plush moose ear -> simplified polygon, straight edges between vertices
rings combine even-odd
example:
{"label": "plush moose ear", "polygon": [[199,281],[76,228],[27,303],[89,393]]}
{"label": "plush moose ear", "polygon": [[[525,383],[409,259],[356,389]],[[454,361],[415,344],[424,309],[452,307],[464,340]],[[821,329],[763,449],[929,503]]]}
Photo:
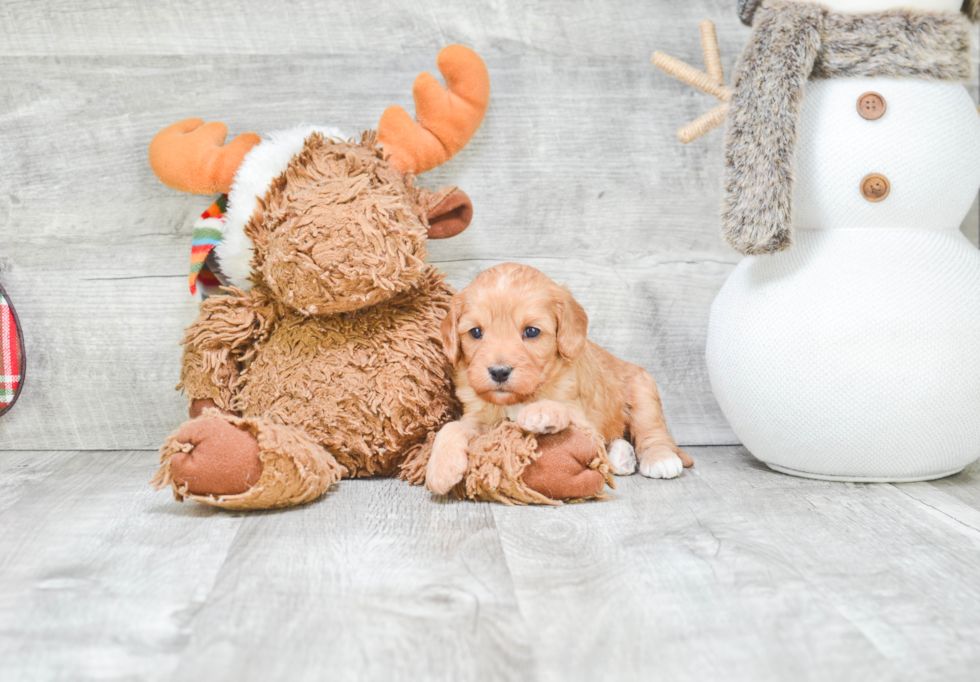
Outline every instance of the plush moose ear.
{"label": "plush moose ear", "polygon": [[441,334],[444,351],[454,368],[458,365],[462,354],[460,339],[458,332],[458,325],[461,317],[462,307],[462,299],[461,294],[456,293],[451,300],[450,309],[443,321],[441,327]]}
{"label": "plush moose ear", "polygon": [[563,295],[558,307],[557,322],[557,340],[558,350],[561,357],[568,361],[578,358],[584,351],[586,346],[588,322],[588,316],[585,310],[573,297],[567,287],[560,287]]}
{"label": "plush moose ear", "polygon": [[391,165],[401,171],[419,174],[443,164],[464,148],[481,124],[489,105],[490,89],[489,74],[483,61],[473,50],[461,45],[451,45],[442,49],[437,56],[437,65],[446,82],[446,89],[429,73],[421,73],[414,83],[413,90],[418,123],[402,107],[392,106],[385,110],[378,124],[378,139],[389,158]]}
{"label": "plush moose ear", "polygon": [[466,229],[472,220],[473,212],[472,204],[468,196],[460,190],[452,188],[437,204],[427,211],[427,221],[429,225],[428,239],[443,239],[456,236]]}
{"label": "plush moose ear", "polygon": [[155,174],[165,185],[183,192],[198,194],[228,193],[231,189],[237,170],[247,153],[262,140],[256,133],[246,133],[239,135],[230,143],[224,144],[227,134],[227,126],[219,122],[204,123],[202,119],[187,119],[171,125],[156,134],[149,146],[149,162]]}

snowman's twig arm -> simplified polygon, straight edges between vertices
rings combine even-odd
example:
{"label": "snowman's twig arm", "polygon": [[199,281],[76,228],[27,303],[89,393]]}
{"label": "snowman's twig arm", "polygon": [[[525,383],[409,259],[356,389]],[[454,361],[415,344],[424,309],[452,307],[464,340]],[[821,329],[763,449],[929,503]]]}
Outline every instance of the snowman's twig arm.
{"label": "snowman's twig arm", "polygon": [[692,86],[723,101],[729,101],[731,94],[731,90],[707,74],[674,57],[658,51],[653,54],[651,60],[653,64],[667,73]]}
{"label": "snowman's twig arm", "polygon": [[682,143],[687,144],[701,137],[722,124],[728,112],[729,108],[729,104],[721,104],[678,131],[677,136]]}
{"label": "snowman's twig arm", "polygon": [[723,72],[715,27],[711,21],[706,19],[700,25],[702,47],[707,73],[699,70],[671,56],[661,52],[655,52],[652,57],[653,64],[667,73],[692,86],[708,94],[713,95],[726,104],[722,104],[683,128],[678,133],[678,139],[683,143],[687,144],[709,132],[724,122],[732,94],[731,89],[724,85]]}
{"label": "snowman's twig arm", "polygon": [[717,36],[714,24],[710,20],[706,19],[700,23],[699,27],[701,34],[701,40],[707,74],[719,83],[724,84],[724,77]]}

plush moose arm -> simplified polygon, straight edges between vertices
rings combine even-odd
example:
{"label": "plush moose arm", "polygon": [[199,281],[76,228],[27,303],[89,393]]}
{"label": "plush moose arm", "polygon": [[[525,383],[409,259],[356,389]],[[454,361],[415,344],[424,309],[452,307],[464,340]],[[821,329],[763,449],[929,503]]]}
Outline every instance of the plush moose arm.
{"label": "plush moose arm", "polygon": [[267,337],[274,317],[273,306],[260,290],[247,293],[231,287],[226,295],[211,296],[202,304],[199,316],[186,330],[182,343],[184,347],[179,388],[183,390],[192,402],[211,399],[218,408],[230,411],[234,409],[234,399],[242,375],[254,355],[256,345]]}

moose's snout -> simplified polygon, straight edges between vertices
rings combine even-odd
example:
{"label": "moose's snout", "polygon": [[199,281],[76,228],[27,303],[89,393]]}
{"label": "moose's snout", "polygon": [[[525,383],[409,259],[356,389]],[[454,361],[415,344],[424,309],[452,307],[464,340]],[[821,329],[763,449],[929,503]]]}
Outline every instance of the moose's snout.
{"label": "moose's snout", "polygon": [[488,372],[493,381],[499,384],[506,382],[513,370],[512,366],[499,364],[497,365],[493,365],[488,368]]}

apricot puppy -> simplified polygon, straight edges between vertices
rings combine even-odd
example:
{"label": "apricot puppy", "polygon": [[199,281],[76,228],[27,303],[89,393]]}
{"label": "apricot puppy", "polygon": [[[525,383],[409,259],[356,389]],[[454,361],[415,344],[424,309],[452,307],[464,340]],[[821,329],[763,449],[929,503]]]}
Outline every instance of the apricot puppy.
{"label": "apricot puppy", "polygon": [[586,338],[588,316],[566,287],[561,287],[535,268],[508,262],[481,272],[474,281],[454,296],[441,330],[444,349],[454,366],[456,392],[465,409],[461,420],[444,425],[437,435],[426,473],[426,487],[443,495],[465,476],[469,442],[489,427],[508,418],[530,433],[543,434],[560,432],[571,425],[596,429],[604,438],[616,475],[633,474],[638,459],[641,474],[654,478],[674,478],[694,463],[668,433],[655,380],[645,369],[619,359]]}

